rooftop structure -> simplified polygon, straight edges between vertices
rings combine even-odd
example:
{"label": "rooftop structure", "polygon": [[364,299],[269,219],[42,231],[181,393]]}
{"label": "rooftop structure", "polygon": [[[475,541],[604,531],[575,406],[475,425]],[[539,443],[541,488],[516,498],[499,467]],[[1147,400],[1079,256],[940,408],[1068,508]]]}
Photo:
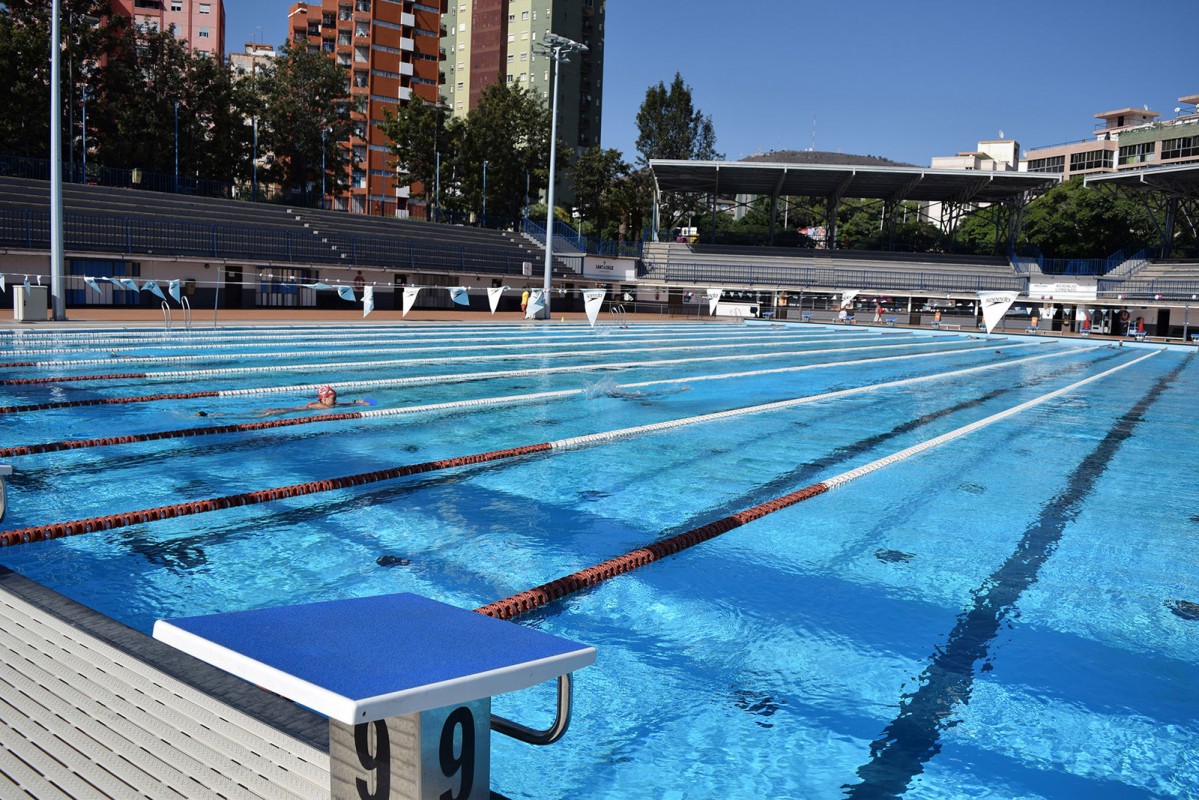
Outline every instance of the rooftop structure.
{"label": "rooftop structure", "polygon": [[1026,153],[1020,164],[1022,171],[1059,174],[1066,180],[1077,174],[1095,174],[1162,164],[1178,164],[1199,161],[1199,115],[1192,110],[1184,115],[1182,104],[1196,105],[1199,95],[1179,97],[1178,117],[1161,121],[1161,114],[1147,109],[1126,108],[1094,115],[1102,124],[1096,127],[1093,138],[1033,150]]}
{"label": "rooftop structure", "polygon": [[275,58],[278,54],[273,45],[250,42],[244,44],[244,53],[229,53],[229,64],[233,69],[245,73],[255,74],[263,66]]}

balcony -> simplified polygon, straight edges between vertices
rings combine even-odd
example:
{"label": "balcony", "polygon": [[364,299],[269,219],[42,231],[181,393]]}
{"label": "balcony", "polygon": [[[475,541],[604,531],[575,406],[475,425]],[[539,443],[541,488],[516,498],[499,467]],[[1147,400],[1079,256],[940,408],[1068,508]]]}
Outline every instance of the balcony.
{"label": "balcony", "polygon": [[413,13],[403,12],[401,16],[400,24],[405,27],[415,27],[415,17]]}
{"label": "balcony", "polygon": [[413,69],[413,64],[409,62],[400,62],[398,66],[398,71],[400,75],[411,76],[414,74]]}
{"label": "balcony", "polygon": [[399,42],[399,48],[404,51],[413,51],[415,50],[413,38],[408,38],[402,37]]}
{"label": "balcony", "polygon": [[412,96],[412,89],[409,87],[400,87],[398,91],[398,99],[401,101],[409,101]]}

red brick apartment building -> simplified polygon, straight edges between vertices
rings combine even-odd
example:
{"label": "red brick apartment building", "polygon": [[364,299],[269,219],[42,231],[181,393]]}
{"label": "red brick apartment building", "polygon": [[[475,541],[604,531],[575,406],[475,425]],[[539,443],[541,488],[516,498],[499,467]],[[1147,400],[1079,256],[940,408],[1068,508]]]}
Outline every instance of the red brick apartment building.
{"label": "red brick apartment building", "polygon": [[319,3],[296,3],[289,9],[289,39],[293,47],[306,45],[310,51],[322,51],[350,70],[350,87],[352,134],[348,144],[355,156],[348,193],[332,198],[334,209],[366,214],[409,217],[409,187],[398,182],[394,170],[387,167],[386,138],[375,125],[383,121],[385,108],[392,111],[409,102],[438,102],[442,59],[440,18],[445,0],[323,0]]}
{"label": "red brick apartment building", "polygon": [[193,51],[214,56],[223,62],[225,50],[225,14],[222,0],[110,0],[110,7],[114,13],[129,17],[137,25],[156,30],[172,30],[178,38],[186,42]]}

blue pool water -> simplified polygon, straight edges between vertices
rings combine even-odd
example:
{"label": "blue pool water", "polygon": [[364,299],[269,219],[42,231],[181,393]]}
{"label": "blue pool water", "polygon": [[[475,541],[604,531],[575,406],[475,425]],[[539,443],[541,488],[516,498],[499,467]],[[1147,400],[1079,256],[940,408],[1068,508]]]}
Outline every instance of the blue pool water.
{"label": "blue pool water", "polygon": [[[377,410],[577,389],[563,397],[12,457],[7,530],[264,489],[836,392],[820,400],[537,455],[1,550],[0,563],[145,632],[160,618],[406,591],[471,609],[816,483],[1091,378],[1089,383],[680,553],[519,618],[519,622],[598,648],[598,663],[576,675],[575,717],[566,739],[546,749],[493,738],[492,786],[512,798],[1199,798],[1199,605],[1199,440],[1192,418],[1199,377],[1193,357],[1171,352],[830,328],[661,324],[628,329],[485,325],[198,331],[191,335],[113,331],[66,339],[0,335],[0,361],[99,361],[0,370],[0,379],[209,370],[213,373],[6,386],[2,406],[215,390],[283,387],[271,393],[31,411],[2,416],[0,447],[258,421],[259,409],[303,405],[321,382],[392,382],[342,390],[342,400],[370,396]],[[547,687],[496,699],[496,714],[547,725],[553,690]]]}

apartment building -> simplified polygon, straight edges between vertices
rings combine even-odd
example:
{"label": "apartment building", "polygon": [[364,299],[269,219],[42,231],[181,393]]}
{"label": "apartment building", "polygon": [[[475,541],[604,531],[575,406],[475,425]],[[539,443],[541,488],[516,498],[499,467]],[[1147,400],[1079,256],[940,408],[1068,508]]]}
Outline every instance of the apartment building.
{"label": "apartment building", "polygon": [[387,139],[376,125],[384,120],[384,110],[396,111],[401,105],[411,102],[437,103],[441,72],[440,19],[443,9],[431,0],[323,0],[319,3],[296,3],[289,8],[289,39],[293,47],[306,47],[312,52],[323,52],[350,71],[347,93],[352,127],[351,139],[344,145],[351,149],[354,157],[348,193],[332,198],[332,208],[356,213],[409,217],[409,187],[399,181],[395,170],[387,165]]}
{"label": "apartment building", "polygon": [[[536,52],[536,46],[548,32],[585,44],[589,51],[571,55],[569,61],[560,65],[558,137],[578,152],[601,143],[605,0],[449,0],[443,16],[445,35],[443,42],[447,55],[443,95],[454,115],[463,116],[476,105],[484,89],[500,81],[537,93],[548,100],[553,71],[552,60]],[[566,203],[571,201],[569,187],[562,183],[556,190]]]}
{"label": "apartment building", "polygon": [[1167,164],[1175,164],[1199,161],[1199,115],[1196,111],[1199,95],[1180,97],[1175,118],[1163,120],[1160,113],[1147,109],[1126,108],[1094,115],[1099,122],[1091,138],[1028,151],[1020,161],[1021,171],[1061,174],[1066,179],[1081,174],[1109,172]]}
{"label": "apartment building", "polygon": [[110,7],[114,14],[121,14],[133,20],[134,24],[153,30],[171,31],[195,52],[211,55],[223,61],[225,53],[225,16],[223,0],[110,0]]}

